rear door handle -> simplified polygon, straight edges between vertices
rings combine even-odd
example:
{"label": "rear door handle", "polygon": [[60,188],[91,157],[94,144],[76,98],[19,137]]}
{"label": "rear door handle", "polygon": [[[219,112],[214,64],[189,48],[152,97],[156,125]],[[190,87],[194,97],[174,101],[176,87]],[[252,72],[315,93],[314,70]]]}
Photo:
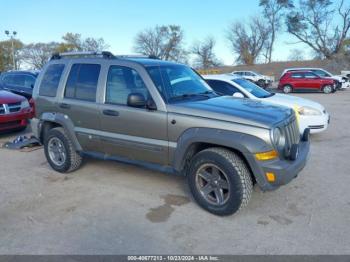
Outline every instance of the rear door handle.
{"label": "rear door handle", "polygon": [[64,103],[60,103],[59,106],[61,108],[65,109],[69,109],[72,107],[68,104]]}
{"label": "rear door handle", "polygon": [[103,114],[109,116],[119,116],[119,112],[112,110],[103,110]]}

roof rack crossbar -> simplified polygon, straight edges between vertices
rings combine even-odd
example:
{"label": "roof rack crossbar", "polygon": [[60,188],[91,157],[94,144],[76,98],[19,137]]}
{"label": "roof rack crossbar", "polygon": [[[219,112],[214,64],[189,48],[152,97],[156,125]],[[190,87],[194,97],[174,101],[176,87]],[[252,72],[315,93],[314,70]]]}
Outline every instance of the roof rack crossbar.
{"label": "roof rack crossbar", "polygon": [[60,59],[64,57],[80,57],[97,56],[101,56],[104,58],[108,59],[115,58],[115,57],[111,52],[105,51],[100,52],[88,51],[80,51],[78,52],[70,52],[56,53],[52,55],[51,60],[55,60]]}

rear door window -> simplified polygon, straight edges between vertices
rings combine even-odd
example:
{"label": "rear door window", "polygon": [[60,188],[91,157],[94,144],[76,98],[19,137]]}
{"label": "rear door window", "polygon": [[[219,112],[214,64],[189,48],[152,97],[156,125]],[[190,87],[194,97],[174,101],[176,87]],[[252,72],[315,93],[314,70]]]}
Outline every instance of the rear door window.
{"label": "rear door window", "polygon": [[39,88],[39,95],[42,96],[55,97],[57,92],[58,87],[64,68],[64,64],[53,64],[49,66],[45,72]]}
{"label": "rear door window", "polygon": [[74,64],[71,69],[67,82],[65,92],[65,97],[75,99],[87,101],[94,102],[96,101],[96,97],[97,87],[101,66],[97,64]]}
{"label": "rear door window", "polygon": [[297,79],[303,78],[303,74],[301,73],[293,73],[292,72],[291,77]]}

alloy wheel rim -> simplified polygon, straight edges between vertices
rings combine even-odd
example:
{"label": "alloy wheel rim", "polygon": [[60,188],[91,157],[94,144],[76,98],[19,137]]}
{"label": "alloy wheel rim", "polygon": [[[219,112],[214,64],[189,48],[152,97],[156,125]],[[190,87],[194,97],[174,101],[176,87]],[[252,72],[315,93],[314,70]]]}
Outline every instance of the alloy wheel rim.
{"label": "alloy wheel rim", "polygon": [[196,178],[196,185],[197,189],[206,201],[213,205],[220,206],[226,204],[230,196],[230,186],[227,174],[220,169],[220,168],[213,164],[204,164],[197,170],[195,180]]}
{"label": "alloy wheel rim", "polygon": [[56,137],[54,137],[50,139],[48,143],[48,150],[49,156],[51,160],[54,164],[58,166],[62,166],[65,162],[67,157],[66,150],[62,141]]}
{"label": "alloy wheel rim", "polygon": [[327,93],[327,94],[331,92],[332,91],[330,86],[325,86],[324,89],[325,93]]}

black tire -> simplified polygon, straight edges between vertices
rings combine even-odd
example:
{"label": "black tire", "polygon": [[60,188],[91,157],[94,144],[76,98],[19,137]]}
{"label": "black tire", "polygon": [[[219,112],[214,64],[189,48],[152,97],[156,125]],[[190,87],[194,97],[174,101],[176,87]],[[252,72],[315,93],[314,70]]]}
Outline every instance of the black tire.
{"label": "black tire", "polygon": [[[210,148],[197,153],[192,159],[187,175],[189,185],[192,195],[199,205],[206,210],[216,215],[223,216],[230,215],[236,213],[248,204],[249,200],[250,200],[253,188],[253,182],[249,171],[244,161],[236,154],[224,148]],[[199,170],[204,166],[211,164],[217,166],[225,173],[229,187],[229,191],[226,193],[227,201],[221,205],[216,205],[207,200],[198,187],[197,179]]]}
{"label": "black tire", "polygon": [[322,89],[322,90],[324,94],[328,94],[333,93],[333,89],[334,90],[332,86],[330,85],[325,85]]}
{"label": "black tire", "polygon": [[[46,158],[52,168],[56,171],[62,173],[68,173],[77,170],[81,166],[82,162],[82,157],[75,150],[72,142],[68,136],[63,128],[59,127],[49,130],[44,139],[44,149]],[[57,139],[62,142],[66,155],[65,161],[60,165],[55,164],[51,158],[49,152],[48,146],[49,142],[53,138]]]}
{"label": "black tire", "polygon": [[292,92],[293,92],[293,87],[290,85],[284,85],[282,89],[283,93],[288,94]]}

